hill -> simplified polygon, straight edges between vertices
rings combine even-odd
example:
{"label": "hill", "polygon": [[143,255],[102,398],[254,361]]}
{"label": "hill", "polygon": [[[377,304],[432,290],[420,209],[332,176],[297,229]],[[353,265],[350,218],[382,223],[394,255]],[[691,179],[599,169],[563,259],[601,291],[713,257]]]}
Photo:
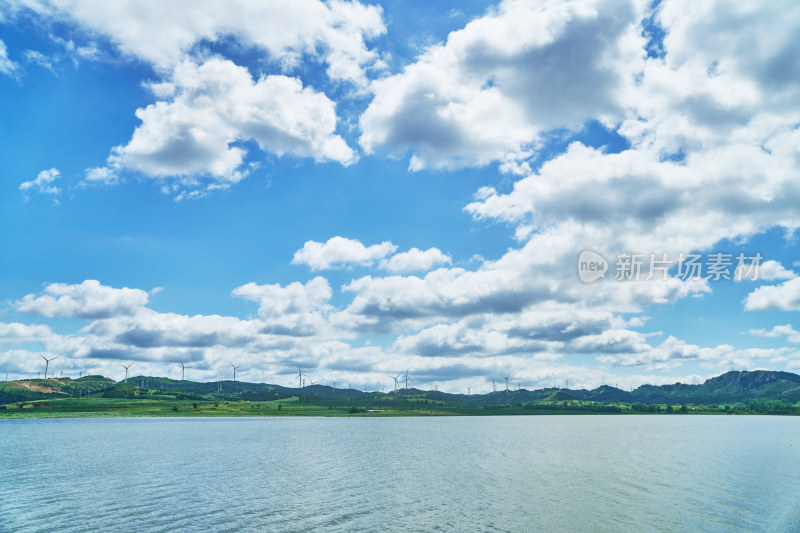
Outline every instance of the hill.
{"label": "hill", "polygon": [[[739,403],[774,402],[790,405],[800,402],[800,375],[787,372],[759,370],[755,371],[731,371],[698,384],[643,385],[630,392],[606,385],[591,390],[558,388],[506,390],[483,394],[456,394],[411,388],[398,390],[398,398],[408,402],[454,403],[472,407],[507,405],[560,404],[583,405],[595,404],[692,405],[719,405]],[[117,382],[102,376],[88,376],[75,380],[69,378],[22,380],[0,383],[0,404],[58,398],[102,397],[106,398],[245,401],[260,402],[297,398],[303,401],[319,401],[345,405],[349,402],[373,403],[394,399],[393,393],[367,392],[315,384],[300,388],[242,381],[199,382],[158,377],[136,376],[129,378],[127,383]]]}
{"label": "hill", "polygon": [[769,371],[757,370],[759,371],[731,371],[710,379],[699,385],[676,384],[659,386],[647,385],[641,386],[630,393],[633,401],[650,404],[654,403],[699,404],[743,402],[758,400],[769,400],[793,403],[800,401],[800,376],[789,372]]}

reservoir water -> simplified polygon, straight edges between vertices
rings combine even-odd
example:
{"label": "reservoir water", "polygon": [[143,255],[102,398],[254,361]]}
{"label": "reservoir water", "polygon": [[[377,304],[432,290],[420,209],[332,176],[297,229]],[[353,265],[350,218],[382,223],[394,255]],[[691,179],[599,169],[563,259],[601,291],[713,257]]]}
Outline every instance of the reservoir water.
{"label": "reservoir water", "polygon": [[418,418],[170,418],[10,420],[0,422],[0,532],[62,532],[429,531],[800,531],[800,418],[759,416],[572,416],[549,416]]}

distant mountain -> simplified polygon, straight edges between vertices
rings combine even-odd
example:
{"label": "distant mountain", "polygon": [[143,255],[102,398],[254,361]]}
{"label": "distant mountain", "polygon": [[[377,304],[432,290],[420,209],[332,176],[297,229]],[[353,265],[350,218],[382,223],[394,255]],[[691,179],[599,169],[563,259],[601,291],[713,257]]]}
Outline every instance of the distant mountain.
{"label": "distant mountain", "polygon": [[780,400],[789,403],[794,403],[800,400],[800,375],[787,372],[758,370],[760,371],[731,371],[719,376],[709,379],[700,385],[675,384],[658,386],[648,385],[641,386],[630,393],[632,400],[644,403],[688,403],[701,404],[735,402],[758,400]]}
{"label": "distant mountain", "polygon": [[[606,385],[590,390],[583,389],[577,390],[554,388],[530,390],[522,389],[467,395],[415,389],[398,389],[398,396],[412,401],[455,402],[477,405],[520,404],[531,402],[568,402],[576,400],[607,403],[693,405],[705,405],[761,401],[780,401],[790,404],[800,401],[800,375],[787,372],[759,370],[755,371],[731,371],[707,380],[702,384],[643,385],[630,392]],[[394,393],[365,392],[354,389],[342,389],[324,385],[311,385],[301,388],[285,387],[277,385],[226,380],[211,382],[199,382],[156,377],[137,376],[129,378],[127,384],[99,376],[88,376],[77,380],[68,379],[22,380],[0,384],[0,403],[101,393],[112,397],[116,394],[172,394],[184,398],[213,396],[220,399],[264,401],[294,396],[332,400],[344,400],[377,399],[390,397]]]}

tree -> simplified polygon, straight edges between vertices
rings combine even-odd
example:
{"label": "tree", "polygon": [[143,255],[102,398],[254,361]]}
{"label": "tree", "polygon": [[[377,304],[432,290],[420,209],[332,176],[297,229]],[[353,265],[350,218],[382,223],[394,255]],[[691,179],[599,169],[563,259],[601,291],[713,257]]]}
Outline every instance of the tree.
{"label": "tree", "polygon": [[667,405],[666,410],[667,413],[669,414],[673,414],[674,411],[672,405]]}

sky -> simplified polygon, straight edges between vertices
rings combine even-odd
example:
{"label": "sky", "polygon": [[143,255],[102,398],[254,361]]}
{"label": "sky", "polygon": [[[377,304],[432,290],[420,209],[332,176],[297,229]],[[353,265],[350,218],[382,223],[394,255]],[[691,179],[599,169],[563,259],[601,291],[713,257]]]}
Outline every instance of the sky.
{"label": "sky", "polygon": [[50,357],[50,374],[77,377],[91,372],[121,380],[129,363],[131,375],[163,376],[204,381],[232,379],[231,363],[239,366],[237,380],[297,385],[298,366],[314,383],[389,391],[397,374],[408,371],[410,387],[485,394],[494,387],[587,387],[700,382],[731,369],[800,371],[800,178],[800,4],[794,1],[522,1],[440,3],[331,1],[10,0],[0,6],[0,379],[36,378]]}

